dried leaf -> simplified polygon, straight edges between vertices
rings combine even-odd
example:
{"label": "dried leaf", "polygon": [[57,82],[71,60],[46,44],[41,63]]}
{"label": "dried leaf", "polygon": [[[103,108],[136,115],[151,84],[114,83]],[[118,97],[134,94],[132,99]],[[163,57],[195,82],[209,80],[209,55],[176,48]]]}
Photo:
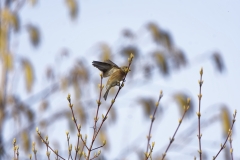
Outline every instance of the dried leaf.
{"label": "dried leaf", "polygon": [[39,31],[37,27],[32,25],[28,25],[27,27],[29,34],[31,42],[34,47],[37,47],[39,45],[40,41],[40,35]]}
{"label": "dried leaf", "polygon": [[31,145],[30,144],[29,136],[27,132],[25,131],[23,131],[21,135],[21,140],[22,138],[21,142],[22,140],[22,145],[25,152],[25,153],[29,153]]}
{"label": "dried leaf", "polygon": [[19,19],[16,13],[12,13],[9,9],[5,8],[1,11],[1,17],[2,21],[11,25],[14,29],[14,31],[17,31],[15,32],[19,31]]}
{"label": "dried leaf", "polygon": [[0,27],[0,53],[2,53],[6,51],[7,50],[8,42],[8,38],[7,33],[8,35],[8,29],[6,25],[0,25],[1,29]]}
{"label": "dried leaf", "polygon": [[13,15],[12,13],[11,22],[11,23],[13,27],[15,32],[18,32],[20,27],[19,28],[20,24],[19,26],[20,21],[19,23],[19,18],[17,14],[15,12]]}
{"label": "dried leaf", "polygon": [[64,91],[66,91],[68,86],[68,78],[66,77],[62,77],[61,80],[61,89]]}
{"label": "dried leaf", "polygon": [[49,67],[46,69],[46,76],[47,80],[54,80],[55,76],[53,68]]}
{"label": "dried leaf", "polygon": [[158,26],[154,23],[149,23],[147,26],[147,27],[151,33],[151,34],[153,38],[156,42],[159,42],[161,39],[162,34]]}
{"label": "dried leaf", "polygon": [[74,19],[77,17],[78,11],[78,5],[76,0],[66,0],[67,7],[68,7],[71,18]]}
{"label": "dried leaf", "polygon": [[107,133],[106,134],[105,130],[101,130],[98,135],[98,141],[99,145],[102,145],[104,140],[105,142],[106,140],[106,145],[103,147],[105,150],[109,150],[110,148],[110,141],[108,140]]}
{"label": "dried leaf", "polygon": [[81,90],[79,82],[77,78],[74,78],[73,82],[73,86],[76,100],[77,99],[80,98],[81,94]]}
{"label": "dried leaf", "polygon": [[127,56],[125,57],[130,57],[130,54],[134,54],[134,59],[136,57],[137,59],[138,55],[138,52],[139,54],[138,49],[138,48],[134,46],[126,46],[128,47],[124,47],[121,51],[122,55]]}
{"label": "dried leaf", "polygon": [[26,112],[29,123],[30,122],[34,120],[34,112],[29,109],[26,111]]}
{"label": "dried leaf", "polygon": [[42,112],[47,110],[49,106],[49,102],[46,100],[42,100],[44,101],[41,101],[39,108],[40,112],[41,110]]}
{"label": "dried leaf", "polygon": [[174,54],[173,53],[174,58],[174,62],[173,62],[175,66],[175,68],[179,68],[181,66],[185,66],[187,64],[187,60],[185,55],[183,51],[179,50],[177,50],[173,52]]}
{"label": "dried leaf", "polygon": [[85,125],[86,123],[87,117],[87,113],[85,111],[84,107],[79,103],[78,102],[76,107],[75,107],[77,112],[75,113],[79,113],[77,115],[79,119],[80,117],[80,123],[81,125]]}
{"label": "dried leaf", "polygon": [[128,29],[124,29],[122,32],[123,36],[129,38],[134,39],[132,38],[136,38],[135,37],[134,33],[130,30]]}
{"label": "dried leaf", "polygon": [[13,58],[12,54],[4,52],[3,53],[3,57],[2,57],[4,64],[6,68],[6,69],[11,70],[12,70],[13,66]]}
{"label": "dried leaf", "polygon": [[28,60],[24,59],[23,61],[22,59],[22,66],[24,71],[25,77],[26,88],[28,92],[31,92],[34,80],[34,73],[33,68],[31,64]]}
{"label": "dried leaf", "polygon": [[143,66],[144,74],[145,78],[150,79],[152,75],[152,72],[153,66],[152,66],[148,64],[147,64]]}
{"label": "dried leaf", "polygon": [[167,50],[171,50],[172,46],[172,40],[171,36],[168,32],[164,31],[163,30],[160,38],[161,42],[163,42],[163,44],[169,49]]}
{"label": "dried leaf", "polygon": [[[187,99],[190,98],[191,100],[191,96],[190,96],[185,93],[177,93],[173,95],[173,97],[178,105],[181,116],[184,112],[184,106],[187,106]],[[194,106],[192,101],[190,101],[189,109],[187,113],[185,114],[189,115],[193,115],[192,114],[194,110]]]}
{"label": "dried leaf", "polygon": [[169,73],[169,69],[166,57],[165,56],[162,52],[158,51],[157,50],[154,54],[154,57],[162,74],[164,75],[168,75]]}
{"label": "dried leaf", "polygon": [[214,53],[212,56],[213,62],[218,72],[222,73],[223,72],[225,67],[224,68],[224,64],[221,54],[218,53]]}
{"label": "dried leaf", "polygon": [[147,99],[141,98],[140,101],[139,99],[140,105],[141,103],[144,108],[144,113],[146,118],[148,118],[152,113],[153,115],[154,107],[155,109],[155,104],[154,100],[149,98]]}

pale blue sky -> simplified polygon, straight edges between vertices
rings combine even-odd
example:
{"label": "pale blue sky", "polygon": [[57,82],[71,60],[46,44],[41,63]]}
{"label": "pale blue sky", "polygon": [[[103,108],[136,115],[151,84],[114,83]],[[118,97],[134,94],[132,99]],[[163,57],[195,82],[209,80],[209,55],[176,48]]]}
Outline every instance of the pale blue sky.
{"label": "pale blue sky", "polygon": [[[159,1],[155,0],[149,1],[138,0],[126,1],[128,0],[116,1],[105,0],[97,1],[80,1],[80,10],[78,19],[72,22],[69,17],[64,1],[54,0],[49,1],[39,0],[38,4],[33,8],[29,5],[24,6],[20,13],[22,24],[32,23],[38,26],[41,32],[41,43],[38,49],[34,49],[29,42],[27,32],[23,30],[13,42],[19,42],[17,49],[17,53],[29,57],[32,61],[37,71],[41,73],[36,78],[37,85],[34,91],[40,90],[44,84],[44,79],[40,77],[45,71],[46,65],[53,65],[56,59],[54,57],[59,53],[61,48],[68,48],[72,57],[69,61],[61,65],[62,72],[73,62],[75,57],[85,57],[90,66],[92,60],[97,60],[98,56],[94,54],[93,47],[100,42],[104,42],[112,46],[116,46],[122,30],[126,28],[130,29],[136,33],[142,33],[147,22],[155,22],[162,28],[168,31],[172,34],[175,45],[179,47],[186,53],[190,63],[190,67],[175,73],[166,79],[157,79],[153,81],[151,85],[146,85],[132,91],[126,90],[120,98],[118,102],[125,98],[131,102],[130,94],[145,96],[156,96],[161,88],[164,93],[163,102],[167,100],[174,91],[179,90],[186,90],[194,95],[198,94],[198,87],[199,71],[200,67],[204,67],[203,102],[203,110],[216,103],[223,103],[230,107],[232,112],[239,107],[239,88],[240,76],[239,72],[240,64],[240,12],[239,8],[240,4],[240,0],[224,1],[220,0],[208,1],[207,0],[201,1],[179,0]],[[145,136],[149,127],[149,122],[144,121],[141,116],[141,110],[133,107],[117,108],[119,115],[118,122],[111,127],[109,133],[109,137],[116,142],[111,144],[112,149],[108,152],[109,160],[113,160],[119,153],[122,147],[130,146],[131,142],[135,139],[135,135],[142,135],[143,139],[142,143],[136,146],[145,148]],[[156,142],[156,152],[168,142],[169,137],[174,133],[179,115],[175,108],[170,108],[166,112],[161,125],[154,124],[154,131],[152,140]],[[209,59],[199,63],[198,55],[215,51],[219,51],[223,56],[227,71],[222,74],[216,73]],[[207,147],[204,142],[214,139],[217,142],[213,148],[207,150],[210,155],[214,154],[218,149],[222,139],[221,133],[216,134],[215,131],[221,130],[219,122],[217,124],[203,132],[203,145]],[[234,156],[240,160],[240,149],[238,144],[240,144],[240,124],[238,120],[240,116],[237,114],[237,122],[233,129],[238,130],[233,137]],[[195,152],[188,153],[184,152],[179,154],[172,152],[170,159],[193,159],[193,155],[197,155],[197,138],[190,145]],[[59,100],[58,104],[65,103],[65,94],[61,94],[62,97],[55,97],[54,100]],[[137,159],[136,155],[132,154],[126,158],[130,160]],[[138,42],[144,45],[140,48],[144,50],[145,40]],[[66,128],[61,128],[64,136]],[[94,70],[93,74],[97,75],[99,73]],[[213,113],[205,113],[206,117]],[[49,137],[54,137],[54,135],[49,133]],[[60,129],[56,126],[55,130]],[[195,99],[195,103],[197,99],[195,95]]]}

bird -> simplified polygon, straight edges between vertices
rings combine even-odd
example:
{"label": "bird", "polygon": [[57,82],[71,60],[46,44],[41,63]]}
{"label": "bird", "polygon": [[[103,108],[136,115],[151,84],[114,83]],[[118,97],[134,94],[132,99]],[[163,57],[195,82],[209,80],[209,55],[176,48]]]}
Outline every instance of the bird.
{"label": "bird", "polygon": [[120,81],[122,81],[128,71],[128,67],[126,66],[124,66],[112,73],[108,80],[106,84],[106,91],[103,97],[104,97],[105,101],[106,101],[109,91],[112,87],[119,86],[120,86]]}
{"label": "bird", "polygon": [[120,67],[118,66],[110,60],[107,60],[103,62],[97,61],[93,61],[92,64],[95,67],[99,69],[103,73],[103,77],[109,77],[109,78],[106,84],[106,91],[103,97],[104,97],[105,101],[106,100],[110,89],[115,86],[120,86],[120,81],[122,81],[127,72],[130,71],[129,67],[127,66]]}
{"label": "bird", "polygon": [[103,62],[98,61],[94,61],[93,60],[92,65],[97,68],[101,71],[102,71],[103,75],[103,77],[107,77],[109,76],[116,71],[120,69],[121,68],[110,60],[106,60]]}

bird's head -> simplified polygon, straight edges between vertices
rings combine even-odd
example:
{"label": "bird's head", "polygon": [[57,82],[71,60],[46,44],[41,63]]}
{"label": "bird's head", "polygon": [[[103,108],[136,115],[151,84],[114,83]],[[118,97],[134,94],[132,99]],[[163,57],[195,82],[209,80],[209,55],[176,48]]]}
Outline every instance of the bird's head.
{"label": "bird's head", "polygon": [[128,69],[128,66],[125,66],[121,67],[121,70],[125,72],[126,73],[130,71],[131,71],[129,67]]}

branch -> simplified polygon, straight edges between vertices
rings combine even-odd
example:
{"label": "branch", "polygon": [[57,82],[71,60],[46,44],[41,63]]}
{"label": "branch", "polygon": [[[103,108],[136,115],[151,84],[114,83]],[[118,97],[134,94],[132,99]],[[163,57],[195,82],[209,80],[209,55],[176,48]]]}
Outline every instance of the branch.
{"label": "branch", "polygon": [[[146,158],[145,156],[145,160],[146,160],[151,156],[152,150],[153,150],[153,146],[151,147],[150,142],[151,136],[151,134],[153,123],[155,119],[155,115],[157,111],[159,104],[160,101],[163,95],[162,91],[160,91],[160,94],[157,102],[156,105],[153,115],[150,116],[151,120],[150,128],[149,129],[149,133],[147,137],[148,141],[147,142],[147,148],[145,154]],[[149,155],[148,153],[148,149],[150,145],[150,149],[151,148]]]}
{"label": "branch", "polygon": [[78,132],[77,137],[78,135],[77,144],[75,158],[75,160],[77,159],[77,154],[79,150],[79,139],[81,139],[86,148],[89,150],[89,148],[87,146],[86,141],[86,137],[85,140],[83,140],[82,135],[80,132],[81,132],[81,125],[79,125],[78,126],[77,121],[74,114],[73,109],[73,104],[71,102],[71,98],[70,94],[68,94],[67,99],[69,103],[69,106],[71,110],[72,114],[72,119],[74,122]]}
{"label": "branch", "polygon": [[62,159],[65,160],[62,156],[59,155],[57,149],[55,152],[52,148],[52,147],[49,146],[49,142],[47,137],[46,136],[46,140],[43,138],[39,130],[38,129],[37,127],[36,130],[36,131],[41,139],[43,143],[45,143],[48,149],[49,147],[50,151],[51,149],[53,153]]}
{"label": "branch", "polygon": [[[124,85],[125,80],[128,72],[130,69],[131,64],[134,56],[132,55],[134,54],[131,54],[129,60],[128,58],[129,64],[127,70],[127,72],[126,72],[122,81],[122,84],[120,85],[118,90],[114,98],[111,102],[110,106],[106,114],[105,113],[105,117],[103,114],[103,118],[101,123],[98,129],[94,135],[92,139],[91,145],[90,146],[88,150],[88,154],[86,159],[89,160],[93,145],[97,137],[97,136],[103,125],[103,124],[107,118],[108,114],[110,111],[120,91]],[[91,158],[92,159],[96,158],[96,156],[92,157],[94,158]]]}
{"label": "branch", "polygon": [[100,87],[99,85],[100,89],[99,98],[97,102],[98,105],[97,108],[96,116],[94,118],[94,130],[93,139],[96,133],[96,128],[98,127],[96,127],[98,119],[99,119],[98,116],[99,109],[101,104],[101,100],[100,102],[101,98],[102,91],[104,87],[102,84],[103,75],[101,73],[100,76],[101,79],[100,82]]}
{"label": "branch", "polygon": [[230,148],[231,160],[233,160],[233,154],[232,141],[232,134],[230,134],[229,139],[228,139],[230,144]]}
{"label": "branch", "polygon": [[203,72],[203,68],[201,68],[200,73],[200,80],[198,81],[199,83],[199,88],[200,86],[198,98],[199,98],[199,109],[197,113],[198,119],[198,135],[197,135],[199,142],[199,151],[198,149],[200,160],[202,160],[202,156],[201,143],[201,138],[202,136],[201,131],[200,120],[201,114],[200,110],[201,104],[201,99],[202,97],[201,90],[203,82],[202,79]]}
{"label": "branch", "polygon": [[190,103],[190,99],[188,99],[187,102],[187,106],[188,107],[184,106],[184,112],[181,119],[179,119],[179,123],[178,126],[173,135],[171,139],[171,136],[170,139],[169,145],[168,145],[166,150],[165,151],[165,152],[162,157],[162,160],[164,160],[164,159],[166,156],[167,152],[174,140],[176,134],[185,116],[185,115],[189,108]]}
{"label": "branch", "polygon": [[231,127],[228,132],[228,134],[225,141],[223,145],[221,143],[221,148],[220,149],[216,155],[217,156],[213,156],[213,160],[215,160],[223,149],[225,148],[226,143],[230,136],[231,136],[233,127],[236,120],[235,117],[236,119],[236,114],[237,112],[236,109],[233,115],[233,118]]}

